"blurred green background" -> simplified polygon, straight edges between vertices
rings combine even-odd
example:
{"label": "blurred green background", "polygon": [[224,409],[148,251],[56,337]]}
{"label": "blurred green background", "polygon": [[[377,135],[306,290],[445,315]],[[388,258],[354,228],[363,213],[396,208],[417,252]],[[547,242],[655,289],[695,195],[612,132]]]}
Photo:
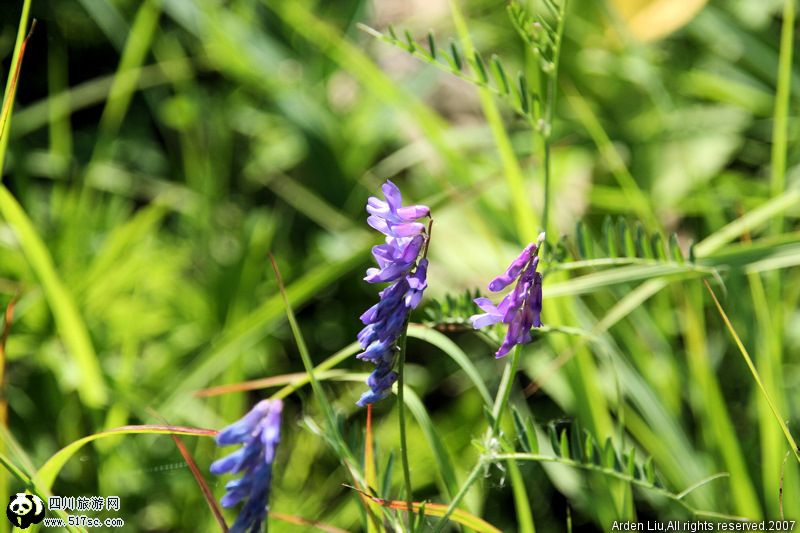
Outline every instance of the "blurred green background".
{"label": "blurred green background", "polygon": [[[18,295],[4,363],[9,432],[34,466],[79,437],[124,424],[160,423],[220,428],[241,416],[265,391],[196,398],[192,393],[210,386],[303,371],[266,256],[271,250],[277,258],[315,362],[352,343],[361,325],[357,318],[375,299],[375,288],[361,282],[376,236],[365,224],[364,204],[386,178],[396,181],[409,201],[434,203],[429,299],[480,287],[502,270],[520,247],[538,233],[543,204],[540,156],[529,128],[502,103],[498,103],[524,182],[530,222],[522,231],[511,214],[506,172],[476,88],[358,30],[358,21],[382,30],[392,23],[423,42],[429,29],[445,44],[457,36],[447,1],[73,0],[33,1],[31,15],[38,20],[21,71],[3,182],[27,213],[66,291],[60,294],[36,267],[17,225],[0,220],[0,305]],[[552,142],[552,204],[549,241],[555,242],[582,220],[599,242],[605,215],[643,219],[625,180],[630,176],[645,195],[648,230],[677,234],[683,251],[771,198],[770,165],[783,1],[774,0],[687,1],[571,0],[568,8]],[[579,420],[601,440],[609,436],[653,458],[674,493],[718,471],[731,473],[694,493],[699,508],[743,516],[779,518],[777,490],[786,445],[700,281],[679,276],[586,347],[567,334],[525,347],[520,387],[545,374],[543,389],[526,400],[516,391],[513,400],[539,422]],[[129,531],[213,531],[216,525],[188,468],[168,436],[110,438],[82,448],[60,473],[52,491],[64,495],[119,495]],[[719,259],[727,289],[718,293],[793,429],[800,404],[800,282],[795,253],[767,274]],[[287,401],[271,509],[357,531],[362,528],[361,503],[343,484],[348,478],[323,440],[303,425],[303,416],[322,419],[309,390],[303,389]],[[478,453],[472,443],[486,426],[480,397],[456,363],[427,342],[409,340],[408,381],[424,403],[462,481]],[[520,464],[539,532],[565,530],[569,506],[574,527],[598,529],[612,517],[635,515],[604,510],[607,485],[564,467]],[[638,282],[571,290],[571,271],[552,274],[561,292],[545,292],[544,323],[591,330]],[[487,57],[496,52],[511,71],[531,69],[531,58],[509,22],[503,1],[460,1],[474,45]],[[494,467],[466,500],[467,508],[504,531],[517,530],[507,472]],[[418,424],[410,425],[411,459],[416,499],[449,502],[437,462]],[[347,381],[327,384],[354,450],[362,447],[365,412],[354,405],[364,386]],[[447,334],[468,353],[494,392],[504,367],[472,333]],[[378,464],[397,451],[396,407],[390,400],[375,409]],[[799,69],[791,69],[787,187],[797,185]],[[4,1],[0,7],[0,51],[4,73],[10,65],[22,2]],[[764,245],[799,242],[796,202],[779,228],[755,227],[740,239],[773,238]],[[635,493],[638,519],[685,517],[685,510],[649,493]],[[798,519],[798,466],[791,457],[786,463],[784,513]],[[183,438],[203,472],[220,453],[209,439]],[[573,349],[578,355],[554,375],[546,372],[548,362]],[[371,368],[352,358],[343,368],[362,374]],[[273,531],[299,529],[272,519]],[[400,472],[396,466],[392,494],[399,496]],[[223,484],[207,476],[218,497]],[[6,490],[21,490],[7,475]]]}

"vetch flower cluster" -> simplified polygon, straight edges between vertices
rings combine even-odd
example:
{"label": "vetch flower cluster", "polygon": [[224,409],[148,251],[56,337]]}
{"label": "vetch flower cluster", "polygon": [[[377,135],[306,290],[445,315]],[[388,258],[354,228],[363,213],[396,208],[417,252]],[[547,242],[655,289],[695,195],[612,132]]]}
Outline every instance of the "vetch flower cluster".
{"label": "vetch flower cluster", "polygon": [[357,358],[371,362],[377,366],[366,381],[371,390],[364,393],[357,403],[361,406],[374,403],[386,397],[399,376],[392,370],[398,349],[397,343],[407,324],[409,312],[417,306],[427,285],[426,279],[428,262],[425,258],[417,260],[426,246],[427,235],[424,224],[417,221],[431,214],[429,208],[423,205],[402,206],[401,191],[389,180],[381,187],[386,201],[371,196],[367,202],[368,224],[386,236],[385,244],[373,247],[372,254],[379,267],[367,269],[365,280],[370,283],[392,283],[379,293],[379,302],[363,313],[360,317],[365,326],[357,336],[363,351]]}
{"label": "vetch flower cluster", "polygon": [[239,444],[243,445],[239,450],[213,463],[210,468],[211,473],[217,475],[244,472],[241,478],[229,481],[226,485],[226,493],[221,500],[222,506],[228,508],[246,500],[234,524],[229,531],[233,533],[259,533],[268,512],[268,502],[272,476],[272,466],[280,436],[281,413],[283,405],[281,400],[262,400],[241,419],[221,431],[216,438],[217,446],[224,446]]}
{"label": "vetch flower cluster", "polygon": [[474,328],[478,329],[501,322],[509,326],[506,335],[496,354],[497,359],[505,356],[514,346],[532,341],[530,332],[533,327],[541,327],[542,295],[542,276],[537,270],[539,260],[538,251],[546,235],[542,232],[535,243],[530,243],[510,265],[505,272],[491,281],[487,289],[493,292],[500,291],[515,281],[517,282],[513,290],[496,306],[487,298],[481,297],[473,301],[486,313],[473,315],[470,319]]}

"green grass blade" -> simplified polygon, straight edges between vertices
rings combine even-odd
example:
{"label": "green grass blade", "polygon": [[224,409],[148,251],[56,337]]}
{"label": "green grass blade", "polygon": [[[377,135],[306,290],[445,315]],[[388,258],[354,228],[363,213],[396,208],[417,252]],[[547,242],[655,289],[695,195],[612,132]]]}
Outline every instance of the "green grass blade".
{"label": "green grass blade", "polygon": [[532,509],[525,485],[525,481],[515,460],[510,459],[505,462],[508,469],[512,492],[514,500],[517,520],[520,533],[536,533],[535,525],[533,517]]}
{"label": "green grass blade", "polygon": [[800,189],[795,188],[786,191],[746,214],[733,221],[695,245],[694,249],[697,257],[705,257],[719,250],[725,245],[747,232],[751,231],[765,223],[785,210],[797,206],[800,201]]}
{"label": "green grass blade", "polygon": [[441,438],[440,438],[433,422],[419,397],[410,387],[406,386],[404,401],[406,405],[411,412],[421,429],[426,439],[436,461],[437,471],[441,477],[448,497],[455,495],[457,491],[457,482],[455,476],[452,459],[448,451]]}
{"label": "green grass blade", "polygon": [[[36,495],[44,501],[47,502],[48,491],[42,491],[30,476],[25,473],[19,466],[15,465],[11,459],[4,454],[0,453],[0,465],[4,468],[24,486],[24,490]],[[83,527],[67,526],[66,531],[82,533],[87,533]],[[52,511],[66,523],[67,521],[67,514],[61,510]],[[24,530],[14,527],[13,532],[21,532]],[[8,531],[8,526],[3,522],[4,531]]]}
{"label": "green grass blade", "polygon": [[64,447],[48,459],[37,472],[36,477],[41,488],[49,491],[62,468],[73,455],[83,446],[99,439],[131,434],[154,434],[177,435],[208,437],[215,437],[218,432],[214,430],[179,426],[157,425],[137,425],[135,426],[126,426],[101,432],[81,438]]}
{"label": "green grass blade", "polygon": [[99,407],[106,403],[108,395],[106,386],[93,345],[86,326],[70,293],[59,277],[48,249],[36,231],[33,224],[17,201],[5,187],[0,184],[0,212],[14,230],[27,260],[40,282],[55,319],[60,334],[70,353],[74,358],[81,375],[81,383],[77,393],[88,407]]}
{"label": "green grass blade", "polygon": [[100,146],[115,136],[130,105],[131,100],[139,81],[135,75],[139,72],[157,32],[161,9],[154,0],[145,0],[140,6],[128,35],[113,82],[110,89],[106,105],[101,116],[99,126]]}
{"label": "green grass blade", "polygon": [[[329,370],[349,359],[363,349],[357,341],[347,346],[318,365],[314,369],[315,376]],[[272,395],[271,399],[281,399],[286,397],[301,387],[310,382],[311,376],[307,372],[303,377],[298,379],[287,385]]]}
{"label": "green grass blade", "polygon": [[[526,192],[525,181],[521,167],[512,147],[509,136],[505,129],[500,112],[489,91],[484,87],[479,87],[478,90],[482,108],[498,149],[503,169],[503,174],[506,178],[511,201],[513,217],[518,238],[523,242],[532,242],[538,233],[529,196]],[[449,4],[454,22],[467,57],[478,57],[471,40],[468,29],[457,2],[451,0]],[[484,67],[479,71],[482,77],[488,80]]]}
{"label": "green grass blade", "polygon": [[2,111],[0,111],[0,177],[2,177],[4,167],[5,157],[7,150],[9,137],[8,133],[10,129],[12,111],[15,98],[19,74],[24,48],[27,41],[26,33],[31,4],[31,0],[24,0],[13,53],[2,104]]}
{"label": "green grass blade", "polygon": [[418,339],[428,343],[440,349],[462,368],[468,377],[472,382],[481,396],[485,404],[490,407],[493,405],[493,400],[482,378],[481,374],[463,350],[445,335],[435,330],[419,324],[410,324],[408,330],[409,337]]}
{"label": "green grass blade", "polygon": [[590,293],[606,287],[618,284],[653,279],[688,279],[714,275],[714,269],[690,264],[668,263],[648,265],[639,265],[625,266],[585,275],[564,282],[554,283],[544,287],[545,297],[557,297]]}
{"label": "green grass blade", "polygon": [[565,85],[564,90],[567,101],[576,113],[596,145],[602,156],[606,159],[613,175],[622,189],[640,220],[652,231],[658,229],[659,224],[654,213],[650,200],[641,189],[634,178],[594,112],[584,98],[573,85]]}
{"label": "green grass blade", "polygon": [[[519,461],[530,461],[544,463],[556,463],[587,471],[598,473],[608,477],[620,480],[662,496],[682,506],[694,516],[699,517],[706,517],[711,515],[733,521],[746,521],[747,519],[743,517],[699,510],[688,505],[683,498],[689,490],[696,488],[697,484],[682,492],[677,494],[655,484],[655,480],[640,479],[629,475],[625,472],[616,469],[590,463],[583,463],[567,458],[548,455],[519,453],[502,453],[493,457],[497,460],[513,459]],[[704,479],[701,484],[710,480]]]}
{"label": "green grass blade", "polygon": [[[29,264],[39,280],[54,316],[60,333],[76,363],[81,374],[82,383],[77,392],[88,407],[98,407],[104,404],[107,398],[106,387],[89,334],[72,298],[56,272],[50,253],[25,212],[5,186],[0,185],[0,212],[14,230]],[[0,133],[0,174],[8,145],[8,131],[11,125],[11,109],[16,91],[17,77],[24,47],[27,40],[25,36],[31,1],[27,0],[23,5],[21,21],[18,30],[11,71],[6,87],[3,103],[3,124]]]}
{"label": "green grass blade", "polygon": [[[455,522],[463,525],[479,533],[499,533],[501,531],[484,520],[465,511],[459,509],[451,510],[442,505],[424,502],[412,502],[412,512],[417,513],[424,512],[426,516],[440,517],[445,516],[438,524],[444,524],[449,519]],[[378,505],[388,508],[402,510],[408,510],[408,503],[404,501],[382,499],[371,496],[362,491],[358,491]]]}
{"label": "green grass blade", "polygon": [[[770,167],[771,173],[770,179],[772,196],[777,197],[784,192],[786,181],[786,174],[789,104],[791,90],[792,72],[792,59],[794,46],[795,16],[795,0],[785,0],[784,4],[779,57],[779,67],[773,119],[771,163]],[[776,217],[773,224],[774,233],[780,233],[783,228],[783,217]]]}
{"label": "green grass blade", "polygon": [[710,285],[705,281],[705,286],[710,294],[717,309],[727,328],[734,340],[751,373],[751,374],[777,422],[798,462],[800,464],[800,450],[783,417],[778,410],[775,403],[772,399],[765,387],[757,370],[747,350],[725,312]]}
{"label": "green grass blade", "polygon": [[[223,372],[228,365],[247,347],[251,346],[268,334],[285,312],[281,295],[277,294],[269,298],[256,309],[229,327],[219,339],[211,346],[209,350],[198,357],[195,364],[188,370],[174,390],[167,396],[158,410],[166,416],[173,413],[195,391],[201,388]],[[293,306],[301,305],[317,294],[318,291],[360,264],[369,249],[363,242],[355,244],[353,249],[347,255],[337,262],[323,264],[288,285],[286,289],[289,300]]]}
{"label": "green grass blade", "polygon": [[269,253],[269,258],[275,274],[284,309],[292,331],[293,336],[311,384],[316,399],[326,417],[328,436],[334,445],[335,451],[355,482],[363,487],[367,486],[362,472],[358,467],[358,462],[348,447],[340,432],[333,407],[326,394],[316,378],[313,364],[301,331],[295,317],[287,291],[283,283],[277,264],[273,255]]}
{"label": "green grass blade", "polygon": [[698,392],[691,404],[696,415],[702,422],[704,434],[717,453],[718,465],[731,474],[731,507],[738,513],[755,520],[762,517],[763,513],[747,464],[747,458],[744,451],[733,420],[736,415],[727,406],[723,392],[723,385],[710,361],[709,347],[702,289],[698,283],[685,284],[684,290],[685,296],[684,315],[682,322],[686,347],[685,353],[688,365],[690,386]]}

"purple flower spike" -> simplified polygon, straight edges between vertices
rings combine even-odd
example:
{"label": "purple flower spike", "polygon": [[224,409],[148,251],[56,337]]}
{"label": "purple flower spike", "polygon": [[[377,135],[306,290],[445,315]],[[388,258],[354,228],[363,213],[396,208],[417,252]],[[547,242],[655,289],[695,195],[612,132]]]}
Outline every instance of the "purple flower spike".
{"label": "purple flower spike", "polygon": [[368,389],[356,403],[360,406],[374,403],[388,396],[398,376],[392,369],[398,349],[397,342],[406,327],[410,310],[416,308],[427,285],[426,279],[428,262],[424,258],[417,262],[420,254],[426,244],[425,226],[416,220],[430,215],[429,207],[421,205],[402,206],[402,196],[399,190],[392,182],[388,181],[381,187],[386,201],[373,197],[369,198],[366,209],[369,214],[367,221],[370,226],[387,236],[384,244],[373,247],[373,256],[378,266],[367,270],[365,280],[370,283],[392,283],[379,293],[380,301],[363,313],[359,319],[366,325],[357,336],[363,351],[355,357],[374,363],[376,367],[367,380]]}
{"label": "purple flower spike", "polygon": [[246,500],[234,524],[230,529],[230,533],[257,533],[261,531],[262,525],[268,514],[268,501],[272,475],[272,466],[275,456],[275,451],[280,439],[280,427],[283,404],[281,400],[262,400],[240,420],[227,427],[218,434],[216,441],[219,446],[242,444],[240,449],[212,464],[209,470],[216,475],[244,472],[241,478],[229,481],[226,485],[226,493],[221,500],[223,507],[232,507],[242,501]]}
{"label": "purple flower spike", "polygon": [[509,353],[515,346],[531,342],[531,328],[541,327],[542,295],[542,276],[537,270],[539,262],[538,252],[545,236],[543,232],[535,243],[530,243],[510,265],[504,273],[491,281],[488,288],[494,292],[501,290],[517,280],[514,289],[504,297],[500,304],[496,306],[487,298],[481,297],[473,300],[485,313],[473,315],[470,319],[474,329],[478,329],[499,323],[507,324],[508,328],[503,341],[495,355],[498,359]]}

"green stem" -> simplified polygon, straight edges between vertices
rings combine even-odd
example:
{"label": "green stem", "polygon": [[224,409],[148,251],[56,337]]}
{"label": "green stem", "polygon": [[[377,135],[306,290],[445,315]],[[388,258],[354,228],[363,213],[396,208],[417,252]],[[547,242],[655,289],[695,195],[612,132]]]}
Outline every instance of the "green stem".
{"label": "green stem", "polygon": [[433,533],[439,533],[447,523],[449,518],[474,482],[476,481],[483,467],[483,461],[481,458],[470,473],[467,479],[449,506],[445,514],[436,524]]}
{"label": "green stem", "polygon": [[404,395],[404,369],[408,323],[407,321],[398,343],[399,352],[398,375],[398,394],[397,398],[399,411],[398,415],[399,423],[401,455],[408,512],[407,518],[409,531],[413,531],[413,497],[409,463],[406,433],[405,408]]}
{"label": "green stem", "polygon": [[548,137],[544,137],[542,141],[541,146],[543,153],[543,179],[544,183],[543,200],[542,231],[548,234],[549,228],[548,226],[550,210],[551,187],[550,180],[550,145]]}
{"label": "green stem", "polygon": [[[499,427],[499,422],[510,397],[511,386],[519,365],[521,347],[517,345],[512,356],[510,361],[506,366],[497,395],[492,413],[493,422],[490,434],[490,440],[497,434]],[[475,481],[476,481],[484,463],[481,458],[476,464],[466,481],[450,504],[444,516],[437,523],[433,533],[441,531],[450,516],[454,511]]]}
{"label": "green stem", "polygon": [[704,283],[719,313],[736,344],[769,408],[772,412],[799,464],[800,462],[800,450],[784,419],[766,388],[746,348],[742,342],[739,336],[708,282],[704,280]]}
{"label": "green stem", "polygon": [[[717,518],[732,521],[742,521],[747,519],[742,517],[700,510],[694,508],[684,501],[684,496],[696,487],[691,487],[680,494],[675,494],[644,479],[639,479],[614,469],[590,463],[582,463],[578,461],[561,457],[528,453],[502,453],[493,457],[494,460],[505,460],[512,459],[518,461],[529,461],[543,463],[555,463],[587,471],[596,472],[609,477],[621,480],[664,497],[680,505],[696,517],[702,517]],[[716,476],[703,481],[716,480]]]}
{"label": "green stem", "polygon": [[284,399],[299,389],[308,384],[311,379],[312,375],[317,379],[327,371],[337,366],[341,363],[349,359],[361,350],[360,346],[356,341],[331,356],[314,368],[314,374],[307,372],[305,376],[294,381],[288,384],[270,396],[270,399]]}
{"label": "green stem", "polygon": [[307,347],[291,306],[275,257],[270,253],[269,258],[275,274],[276,280],[285,308],[288,321],[315,397],[323,411],[331,436],[331,440],[337,453],[353,479],[360,486],[367,486],[362,473],[358,470],[356,461],[338,429],[333,408],[318,380]]}
{"label": "green stem", "polygon": [[502,416],[509,399],[513,382],[518,369],[520,358],[521,346],[517,345],[513,353],[510,361],[506,366],[497,395],[492,413],[493,421],[490,437],[491,438],[497,435]]}
{"label": "green stem", "polygon": [[[503,118],[487,87],[481,86],[478,90],[482,108],[496,145],[511,197],[511,210],[519,239],[529,241],[535,234],[534,228],[535,221],[527,199],[524,174],[514,150],[509,136],[503,123]],[[470,62],[477,55],[469,34],[467,24],[459,7],[458,2],[451,0],[450,5],[454,23],[463,46],[465,55]]]}
{"label": "green stem", "polygon": [[[771,188],[773,197],[780,195],[785,190],[788,129],[788,118],[792,68],[792,56],[794,41],[795,0],[785,0],[784,6],[779,59],[778,81],[775,101],[773,129],[772,134],[771,169]],[[774,231],[780,233],[783,227],[783,216],[775,218]]]}
{"label": "green stem", "polygon": [[311,359],[301,331],[297,322],[285,289],[283,281],[274,256],[270,253],[269,258],[273,267],[280,294],[281,294],[285,308],[289,324],[291,329],[303,364],[309,379],[313,391],[322,409],[331,428],[335,427],[335,417],[329,401],[315,374],[315,368]]}
{"label": "green stem", "polygon": [[[525,487],[524,480],[516,461],[512,459],[507,459],[506,463],[510,480],[517,516],[518,533],[535,533],[535,526],[531,507]],[[505,442],[501,442],[503,449],[506,453],[514,453],[514,448]]]}
{"label": "green stem", "polygon": [[544,129],[540,133],[542,140],[544,191],[544,200],[542,229],[547,235],[549,228],[550,200],[551,196],[550,173],[550,138],[552,131],[556,105],[558,73],[561,55],[560,51],[564,28],[567,0],[564,0],[561,5],[555,39],[554,48],[558,51],[553,60],[553,70],[549,73],[547,104],[544,113]]}

